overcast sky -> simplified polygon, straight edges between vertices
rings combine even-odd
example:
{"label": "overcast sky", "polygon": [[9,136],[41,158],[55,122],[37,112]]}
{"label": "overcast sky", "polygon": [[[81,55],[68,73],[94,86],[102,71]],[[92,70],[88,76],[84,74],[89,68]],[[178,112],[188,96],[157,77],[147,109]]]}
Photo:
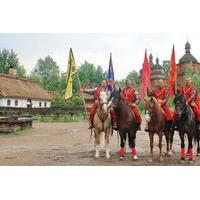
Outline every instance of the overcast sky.
{"label": "overcast sky", "polygon": [[50,55],[57,63],[60,67],[61,72],[67,71],[67,61],[69,48],[72,47],[77,65],[79,65],[86,60],[96,65],[94,66],[101,65],[105,71],[108,69],[109,59],[109,53],[112,52],[113,56],[113,63],[115,75],[117,79],[125,78],[128,73],[129,72],[134,69],[138,72],[142,67],[145,49],[148,49],[148,55],[150,52],[154,55],[154,62],[157,56],[160,58],[160,64],[164,60],[170,59],[172,47],[173,43],[175,45],[176,61],[178,62],[179,58],[184,54],[184,46],[188,38],[191,45],[191,53],[200,61],[200,39],[199,34],[190,34],[186,33],[176,34],[159,33],[141,34],[85,34],[77,33],[79,34],[54,34],[56,33],[48,34],[41,33],[35,34],[13,34],[15,33],[7,34],[0,34],[0,49],[6,48],[7,49],[13,49],[18,55],[21,62],[29,73],[34,67],[38,59]]}

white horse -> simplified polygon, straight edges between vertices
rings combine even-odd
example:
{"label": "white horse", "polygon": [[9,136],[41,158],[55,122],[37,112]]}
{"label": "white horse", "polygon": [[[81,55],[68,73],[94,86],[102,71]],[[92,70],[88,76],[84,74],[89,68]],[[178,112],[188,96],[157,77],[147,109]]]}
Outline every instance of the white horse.
{"label": "white horse", "polygon": [[110,133],[111,135],[112,126],[110,112],[108,106],[108,101],[109,97],[108,92],[104,91],[101,91],[100,94],[99,102],[99,106],[96,112],[93,120],[95,137],[95,158],[99,158],[100,142],[100,136],[104,131],[105,135],[105,144],[106,158],[108,159],[110,158],[109,141]]}

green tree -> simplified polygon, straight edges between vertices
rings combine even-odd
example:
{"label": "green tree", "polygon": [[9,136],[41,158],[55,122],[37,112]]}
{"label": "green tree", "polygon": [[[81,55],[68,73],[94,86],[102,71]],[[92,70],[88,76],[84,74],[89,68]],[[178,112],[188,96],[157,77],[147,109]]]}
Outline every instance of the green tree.
{"label": "green tree", "polygon": [[96,72],[96,83],[99,84],[103,81],[103,70],[101,66],[98,66]]}
{"label": "green tree", "polygon": [[133,88],[134,86],[136,89],[139,84],[140,82],[140,77],[138,72],[134,70],[130,72],[129,72],[127,76],[126,75],[126,79],[128,79],[132,81]]}
{"label": "green tree", "polygon": [[82,84],[94,83],[98,83],[96,81],[97,72],[96,69],[94,65],[86,61],[85,61],[83,65],[82,63],[78,70],[79,72],[79,77]]}
{"label": "green tree", "polygon": [[59,86],[60,76],[59,71],[59,67],[55,61],[49,56],[48,56],[43,59],[41,57],[37,62],[37,63],[35,67],[31,73],[31,77],[33,78],[47,90],[53,91],[57,90]]}
{"label": "green tree", "polygon": [[2,49],[4,50],[0,51],[0,73],[5,73],[7,74],[9,70],[10,67],[15,67],[17,70],[17,76],[20,77],[26,77],[26,71],[23,65],[21,65],[19,61],[18,56],[13,50],[10,51],[6,49]]}
{"label": "green tree", "polygon": [[20,77],[26,77],[26,71],[23,65],[21,65],[17,67],[17,76]]}

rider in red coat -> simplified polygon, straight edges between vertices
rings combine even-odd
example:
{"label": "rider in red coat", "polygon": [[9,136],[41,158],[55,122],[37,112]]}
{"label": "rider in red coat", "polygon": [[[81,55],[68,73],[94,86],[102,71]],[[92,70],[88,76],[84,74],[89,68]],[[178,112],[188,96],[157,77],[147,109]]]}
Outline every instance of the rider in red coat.
{"label": "rider in red coat", "polygon": [[168,95],[168,90],[165,85],[164,87],[164,82],[161,78],[158,82],[158,86],[154,88],[153,92],[153,96],[157,99],[158,102],[161,106],[165,113],[166,120],[170,123],[174,122],[173,121],[173,117],[174,113],[172,109],[167,105],[168,99],[169,98]]}
{"label": "rider in red coat", "polygon": [[138,100],[138,96],[135,89],[131,86],[131,80],[126,80],[125,82],[125,86],[122,90],[121,93],[121,97],[124,99],[128,100],[130,102],[129,106],[130,105],[132,110],[135,115],[138,125],[138,130],[141,130],[141,125],[142,119],[139,112],[138,108],[135,106],[139,103]]}
{"label": "rider in red coat", "polygon": [[[100,92],[103,91],[107,91],[109,93],[106,81],[102,81],[101,85],[96,87],[97,88],[91,89],[84,89],[83,92],[85,92],[85,93],[93,95],[93,97],[95,101],[90,111],[89,112],[89,129],[90,129],[94,128],[93,124],[93,120],[97,109],[99,105],[99,102],[98,101],[100,96]],[[117,117],[114,111],[115,110],[111,110],[110,112],[113,128],[113,129],[117,129]]]}
{"label": "rider in red coat", "polygon": [[186,100],[186,103],[190,105],[195,115],[198,130],[200,130],[200,100],[198,96],[198,92],[194,85],[191,82],[191,78],[187,76],[186,78],[185,76],[185,85],[181,87],[180,94],[181,92],[182,96],[183,94]]}

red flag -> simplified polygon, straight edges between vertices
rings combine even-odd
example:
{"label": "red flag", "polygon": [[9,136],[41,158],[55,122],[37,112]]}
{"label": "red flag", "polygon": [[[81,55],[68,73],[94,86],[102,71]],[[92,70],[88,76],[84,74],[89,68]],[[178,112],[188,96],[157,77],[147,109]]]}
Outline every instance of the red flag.
{"label": "red flag", "polygon": [[150,79],[151,71],[151,67],[148,61],[147,56],[147,50],[145,50],[144,62],[143,65],[141,79],[140,95],[140,99],[143,99],[147,92],[147,90],[150,90],[151,88],[151,83]]}
{"label": "red flag", "polygon": [[176,87],[175,89],[177,74],[177,70],[175,58],[174,44],[173,47],[171,57],[170,66],[169,77],[168,81],[169,83],[169,96],[172,97],[173,97],[174,93],[175,95],[175,91]]}

